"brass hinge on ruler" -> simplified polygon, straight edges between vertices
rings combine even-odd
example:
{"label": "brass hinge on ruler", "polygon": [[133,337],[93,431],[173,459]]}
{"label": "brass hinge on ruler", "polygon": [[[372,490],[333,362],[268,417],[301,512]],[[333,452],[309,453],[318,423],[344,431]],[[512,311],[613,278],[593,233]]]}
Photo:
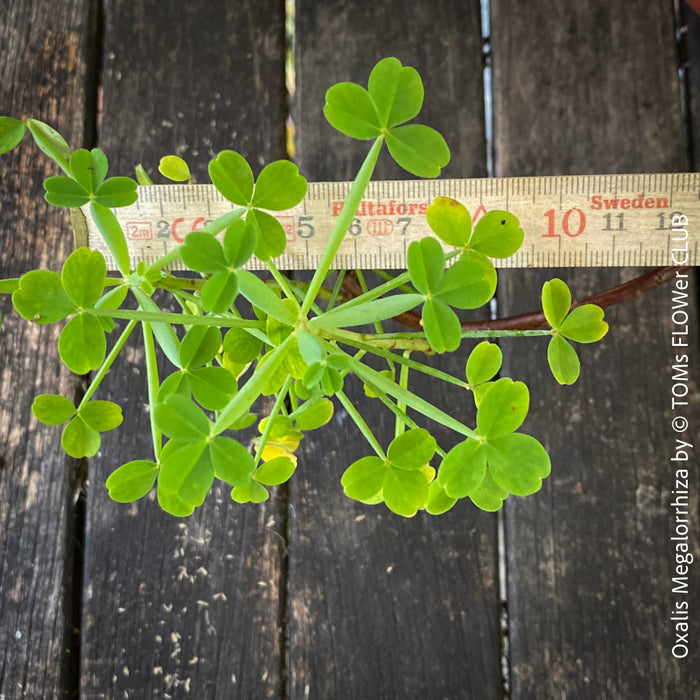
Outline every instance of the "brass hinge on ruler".
{"label": "brass hinge on ruler", "polygon": [[[700,250],[700,173],[526,177],[516,178],[374,181],[369,187],[333,264],[336,269],[405,269],[406,251],[410,242],[431,234],[424,213],[435,196],[449,196],[465,204],[475,222],[488,210],[506,210],[518,217],[525,235],[523,246],[512,258],[494,261],[497,267],[601,267],[698,265]],[[138,188],[139,199],[134,205],[114,210],[127,238],[132,263],[142,260],[152,263],[181,243],[187,233],[196,230],[235,207],[211,185],[157,185]],[[287,236],[287,251],[275,261],[280,270],[315,269],[335,220],[349,191],[350,182],[332,183],[310,183],[305,199],[295,209],[273,213],[283,226]],[[73,218],[76,243],[103,251],[111,268],[115,267],[86,207]],[[264,265],[253,258],[248,269],[262,269]]]}

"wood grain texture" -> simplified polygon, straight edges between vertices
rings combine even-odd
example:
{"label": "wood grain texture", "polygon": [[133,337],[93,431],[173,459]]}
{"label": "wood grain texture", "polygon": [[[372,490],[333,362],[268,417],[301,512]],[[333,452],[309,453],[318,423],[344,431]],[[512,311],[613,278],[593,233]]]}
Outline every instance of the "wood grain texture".
{"label": "wood grain texture", "polygon": [[[77,663],[72,625],[72,587],[75,513],[72,490],[79,465],[61,452],[60,429],[40,426],[29,411],[35,394],[49,392],[60,393],[72,399],[80,381],[61,368],[56,348],[59,327],[30,326],[13,311],[9,296],[0,297],[3,325],[0,334],[0,597],[0,698],[65,697],[72,685],[72,669]],[[68,138],[82,138],[90,117],[86,117],[87,61],[91,36],[89,3],[79,0],[56,3],[31,0],[2,4],[0,17],[0,114],[21,118],[33,117],[49,122]],[[68,218],[59,210],[50,211],[43,199],[42,181],[58,169],[36,149],[29,136],[17,150],[2,157],[0,187],[0,278],[17,276],[37,267],[55,268],[70,251],[72,240]]]}
{"label": "wood grain texture", "polygon": [[[671,291],[668,286],[607,313],[612,329],[601,345],[581,348],[583,374],[575,388],[558,388],[548,374],[544,343],[539,357],[519,352],[519,344],[505,345],[507,370],[532,388],[531,415],[524,427],[542,440],[552,456],[553,473],[539,495],[506,504],[510,629],[511,693],[514,698],[563,697],[589,698],[696,697],[700,683],[697,650],[684,662],[673,659],[672,586],[673,565],[671,489],[675,488],[671,459],[675,436],[671,428]],[[492,7],[496,165],[497,175],[555,174],[678,171],[686,167],[671,4],[664,2],[556,2],[528,3],[494,0]],[[500,314],[510,314],[536,305],[543,280],[561,275],[579,297],[635,273],[631,270],[617,272],[552,270],[545,274],[513,270],[501,276]],[[696,436],[700,413],[697,379],[691,383],[691,404],[688,414]],[[691,366],[699,366],[697,306],[692,313]],[[698,483],[699,465],[696,451],[689,462],[693,483]],[[688,596],[692,609],[700,602],[696,583]],[[697,556],[698,522],[694,519],[691,538]],[[697,492],[691,492],[691,512],[697,514]]]}
{"label": "wood grain texture", "polygon": [[[281,690],[281,652],[278,628],[281,563],[284,545],[284,529],[279,502],[242,507],[230,501],[229,489],[216,487],[195,515],[181,521],[165,514],[151,498],[128,507],[110,502],[103,484],[107,476],[118,465],[130,459],[153,456],[146,406],[145,366],[138,336],[106,383],[103,395],[118,400],[125,410],[125,424],[105,441],[100,455],[91,462],[87,525],[82,692],[88,698],[202,697],[249,698],[279,697]],[[281,2],[183,4],[178,2],[140,3],[117,1],[106,5],[104,94],[100,141],[119,174],[128,174],[139,161],[158,179],[156,167],[161,156],[175,151],[190,161],[198,181],[207,181],[206,168],[209,158],[224,147],[239,150],[258,171],[261,163],[280,157],[284,138],[283,21]],[[161,377],[173,370],[162,364]]]}
{"label": "wood grain texture", "polygon": [[[289,570],[288,688],[289,698],[500,698],[500,640],[495,518],[463,504],[449,514],[435,519],[422,513],[409,521],[391,513],[383,506],[368,507],[346,499],[339,484],[342,473],[354,460],[371,453],[346,412],[339,407],[331,423],[306,438],[300,449],[300,466],[292,483]],[[484,175],[485,161],[481,68],[481,45],[478,3],[439,2],[414,4],[409,13],[390,3],[356,2],[298,2],[295,116],[298,161],[303,173],[313,180],[352,179],[366,152],[366,145],[335,133],[322,118],[325,90],[336,82],[351,80],[365,85],[372,65],[390,54],[417,68],[426,84],[426,105],[418,120],[441,130],[452,148],[452,160],[444,175]],[[365,399],[356,379],[347,379],[347,391],[384,446],[393,438],[394,420],[376,400]],[[468,423],[473,423],[469,397],[442,389],[413,377],[409,385]],[[410,178],[385,156],[380,159],[377,179]],[[466,350],[441,367],[455,374],[463,374]],[[437,429],[439,442],[446,448],[458,440]]]}

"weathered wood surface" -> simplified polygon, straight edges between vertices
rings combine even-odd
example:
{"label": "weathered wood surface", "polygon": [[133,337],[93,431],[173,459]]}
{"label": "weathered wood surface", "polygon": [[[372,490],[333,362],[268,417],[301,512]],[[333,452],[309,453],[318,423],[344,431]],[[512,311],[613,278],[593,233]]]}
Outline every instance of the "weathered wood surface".
{"label": "weathered wood surface", "polygon": [[[101,458],[92,459],[88,495],[81,689],[85,697],[182,697],[189,692],[195,697],[278,698],[282,689],[281,638],[279,634],[281,569],[285,532],[279,501],[273,500],[260,507],[235,505],[225,488],[216,488],[196,515],[183,521],[166,516],[152,497],[126,508],[110,502],[103,483],[110,472],[128,459],[152,459],[152,444],[144,404],[146,386],[139,332],[119,369],[112,372],[103,389],[125,407],[125,423],[104,441]],[[207,182],[207,161],[225,147],[238,150],[255,165],[283,157],[285,106],[283,37],[284,15],[280,2],[210,3],[205,7],[177,2],[137,3],[118,0],[107,4],[104,20],[104,98],[98,144],[112,157],[114,172],[129,173],[139,161],[156,177],[159,158],[175,151],[197,166],[196,179]],[[160,371],[163,377],[174,370],[165,360]]]}
{"label": "weathered wood surface", "polygon": [[[0,306],[3,317],[0,345],[0,698],[56,698],[75,688],[75,638],[74,591],[80,587],[80,578],[74,579],[76,505],[72,494],[82,465],[67,457],[60,448],[60,432],[39,429],[29,409],[36,393],[57,392],[72,398],[80,389],[80,380],[60,368],[56,358],[57,327],[29,326],[12,312],[8,297],[3,295]],[[29,0],[1,4],[0,22],[0,114],[43,119],[55,125],[75,143],[83,140],[94,116],[90,47],[91,21],[88,4],[78,0],[59,3]],[[41,181],[54,171],[35,147],[26,142],[23,148],[3,158],[0,167],[0,278],[17,276],[40,265],[54,270],[71,251],[72,239],[67,217],[43,202]]]}
{"label": "weathered wood surface", "polygon": [[[671,290],[667,287],[609,312],[612,332],[600,347],[582,347],[583,376],[576,388],[560,389],[548,375],[543,354],[504,342],[508,372],[531,385],[532,407],[526,428],[551,450],[554,472],[539,495],[509,502],[505,511],[505,572],[498,565],[497,519],[463,504],[444,517],[407,520],[344,500],[338,481],[344,467],[366,452],[340,409],[332,424],[306,439],[292,486],[263,507],[238,507],[221,488],[193,518],[179,522],[163,515],[151,499],[130,507],[110,503],[103,486],[107,474],[124,460],[150,456],[150,435],[144,425],[145,373],[136,340],[100,395],[123,402],[126,420],[89,466],[84,523],[72,495],[80,465],[62,456],[58,431],[37,426],[28,409],[36,392],[80,393],[81,383],[58,369],[55,328],[26,328],[2,298],[0,468],[0,698],[80,696],[88,698],[147,697],[259,698],[568,698],[695,697],[700,691],[698,651],[684,661],[673,660],[671,463]],[[198,166],[197,177],[206,182],[205,162],[221,148],[233,147],[258,164],[284,156],[283,9],[280,1],[183,4],[106,2],[98,32],[90,0],[53,3],[19,0],[0,9],[0,113],[43,118],[58,126],[77,145],[101,145],[116,172],[127,175],[139,160],[152,172],[163,154],[176,151]],[[491,0],[496,174],[503,175],[687,170],[671,1],[521,3]],[[428,87],[422,119],[446,134],[454,156],[445,176],[486,175],[479,4],[440,0],[405,8],[402,4],[297,0],[296,122],[298,163],[310,179],[346,179],[355,174],[364,148],[331,131],[321,116],[324,89],[337,80],[364,80],[375,60],[392,53],[420,70]],[[41,179],[53,171],[29,144],[2,161],[0,276],[17,275],[33,266],[59,267],[71,245],[67,220],[41,204]],[[536,307],[542,280],[560,273],[580,296],[632,275],[633,271],[503,271],[500,315]],[[694,286],[691,427],[699,423],[697,290]],[[368,399],[361,410],[383,440],[391,440],[393,423]],[[509,621],[503,685],[499,573],[506,575]],[[699,37],[688,36],[691,115],[696,112]],[[697,487],[692,494],[692,550],[698,555]],[[700,609],[697,576],[693,569],[689,599],[691,612]],[[104,97],[98,132],[96,81],[99,66]],[[74,553],[84,556],[84,582],[74,576]],[[404,177],[398,169],[384,164],[379,177]],[[691,483],[700,483],[696,450]],[[450,409],[456,404],[446,395],[437,400]],[[466,404],[454,412],[471,421]],[[461,373],[462,361],[446,367]]]}
{"label": "weathered wood surface", "polygon": [[[370,508],[346,499],[339,480],[350,463],[371,453],[346,412],[338,409],[331,424],[305,439],[298,473],[291,486],[291,520],[289,556],[289,698],[298,698],[501,697],[500,646],[496,519],[464,504],[442,518],[419,517],[409,520],[394,517],[383,505]],[[352,179],[363,160],[368,146],[338,134],[320,116],[326,90],[334,83],[349,79],[366,85],[369,70],[382,56],[393,55],[418,69],[426,84],[426,106],[418,120],[439,129],[454,147],[449,171],[454,176],[482,176],[486,173],[482,78],[482,45],[478,4],[444,0],[397,13],[389,3],[297,0],[297,89],[294,108],[298,164],[310,180]],[[386,447],[394,435],[394,418],[375,400],[363,399],[362,384],[349,378],[345,385],[382,444]],[[428,383],[414,377],[410,387],[431,394],[436,402],[473,425],[470,398],[448,389],[437,395]],[[385,153],[376,172],[377,179],[409,178]],[[456,375],[464,372],[464,359],[456,356],[440,366]],[[442,445],[457,441],[438,430]]]}
{"label": "weathered wood surface", "polygon": [[[505,345],[507,371],[527,382],[533,395],[527,429],[542,438],[552,457],[553,473],[536,499],[512,499],[505,509],[512,697],[697,698],[700,688],[697,644],[688,659],[675,660],[670,652],[676,638],[670,616],[678,596],[671,595],[674,548],[671,541],[675,437],[696,442],[700,409],[696,369],[700,363],[697,313],[692,317],[689,349],[696,380],[691,385],[691,432],[676,436],[671,427],[671,368],[675,352],[671,345],[671,287],[665,287],[607,313],[612,329],[601,346],[581,348],[582,378],[574,388],[556,389],[548,375],[544,343],[540,355],[522,354],[516,341]],[[678,171],[688,168],[680,106],[672,7],[668,2],[558,2],[535,4],[496,0],[492,3],[497,175],[513,175]],[[501,277],[500,307],[505,314],[526,311],[537,297],[543,281],[558,272],[550,269],[546,274],[514,270]],[[635,271],[560,271],[580,297],[633,275]],[[698,554],[698,489],[691,489],[692,548]],[[700,468],[697,452],[690,453],[691,481],[697,485]],[[700,601],[696,574],[687,599],[694,610]]]}

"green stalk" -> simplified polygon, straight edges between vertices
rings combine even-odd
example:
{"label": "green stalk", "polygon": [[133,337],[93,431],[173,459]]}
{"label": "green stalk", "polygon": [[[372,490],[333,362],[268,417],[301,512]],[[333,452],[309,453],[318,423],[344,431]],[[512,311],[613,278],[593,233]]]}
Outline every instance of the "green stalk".
{"label": "green stalk", "polygon": [[359,413],[353,404],[341,390],[335,394],[341,403],[360,430],[367,441],[381,459],[388,459],[381,446],[365,421]]}
{"label": "green stalk", "polygon": [[292,379],[291,375],[286,379],[284,384],[277,396],[272,409],[267,419],[267,422],[264,430],[258,443],[257,452],[255,459],[255,467],[257,467],[261,459],[262,452],[266,444],[273,425],[274,419],[279,412],[285,397],[289,390]]}
{"label": "green stalk", "polygon": [[351,187],[346,200],[331,233],[330,237],[308,289],[301,311],[302,316],[307,315],[324,280],[330,269],[332,262],[359,207],[375,168],[384,138],[380,136],[375,141],[357,175]]}
{"label": "green stalk", "polygon": [[331,310],[335,304],[338,295],[342,286],[342,283],[346,274],[346,270],[339,270],[336,281],[329,300],[327,307],[327,311]]}
{"label": "green stalk", "polygon": [[97,372],[94,376],[79,405],[78,409],[88,402],[97,389],[99,385],[115,360],[136,325],[136,321],[133,321],[128,324],[119,337]]}
{"label": "green stalk", "polygon": [[[159,383],[156,352],[152,329],[149,323],[143,321],[142,325],[144,338],[145,358],[149,401],[150,407],[155,407],[156,399],[159,388]],[[162,434],[155,424],[153,409],[150,413],[151,432],[154,450],[155,462],[159,461],[162,449]]]}
{"label": "green stalk", "polygon": [[265,356],[265,360],[262,364],[258,364],[252,375],[244,385],[221,412],[214,425],[213,434],[217,435],[224,431],[235,421],[248,411],[254,402],[258,398],[284,358],[289,346],[296,337],[296,333],[291,333],[281,344]]}
{"label": "green stalk", "polygon": [[[404,364],[401,367],[399,381],[399,386],[406,391],[408,387],[408,377],[409,369],[408,365]],[[395,437],[397,437],[404,432],[406,425],[405,421],[400,419],[397,413],[395,425]],[[405,402],[397,401],[397,408],[404,413],[406,412],[406,406]],[[405,359],[409,359],[410,351],[406,351],[402,354]]]}
{"label": "green stalk", "polygon": [[296,296],[292,290],[291,290],[287,280],[279,271],[271,260],[266,261],[266,266],[273,276],[283,294],[289,299],[293,301],[296,307],[299,308],[299,304]]}
{"label": "green stalk", "polygon": [[197,316],[185,313],[173,313],[149,311],[119,309],[115,310],[99,309],[91,308],[84,311],[96,316],[110,317],[117,319],[133,320],[145,322],[158,322],[166,324],[193,325],[199,325],[221,327],[236,327],[265,329],[265,323],[261,321],[244,319],[232,317],[228,318],[217,316]]}

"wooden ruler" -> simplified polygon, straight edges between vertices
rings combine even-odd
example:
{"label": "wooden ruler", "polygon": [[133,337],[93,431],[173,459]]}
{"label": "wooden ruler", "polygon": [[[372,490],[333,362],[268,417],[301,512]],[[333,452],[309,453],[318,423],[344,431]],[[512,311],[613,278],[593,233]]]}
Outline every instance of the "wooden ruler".
{"label": "wooden ruler", "polygon": [[[485,212],[503,208],[518,217],[526,237],[520,251],[509,259],[493,261],[497,267],[600,267],[697,265],[699,260],[700,226],[700,173],[677,174],[599,175],[474,179],[372,181],[334,262],[334,268],[361,269],[405,269],[406,251],[410,242],[431,234],[424,211],[437,195],[449,196],[464,203],[476,223]],[[114,210],[127,238],[133,263],[143,260],[152,263],[183,241],[184,236],[234,208],[212,185],[158,185],[139,188],[139,199],[134,205]],[[279,270],[315,269],[351,183],[332,183],[310,183],[305,200],[292,210],[273,213],[282,224],[287,236],[287,251],[275,261]],[[76,242],[103,251],[110,267],[115,267],[86,208],[76,226]],[[254,258],[248,269],[264,269],[264,265]]]}

